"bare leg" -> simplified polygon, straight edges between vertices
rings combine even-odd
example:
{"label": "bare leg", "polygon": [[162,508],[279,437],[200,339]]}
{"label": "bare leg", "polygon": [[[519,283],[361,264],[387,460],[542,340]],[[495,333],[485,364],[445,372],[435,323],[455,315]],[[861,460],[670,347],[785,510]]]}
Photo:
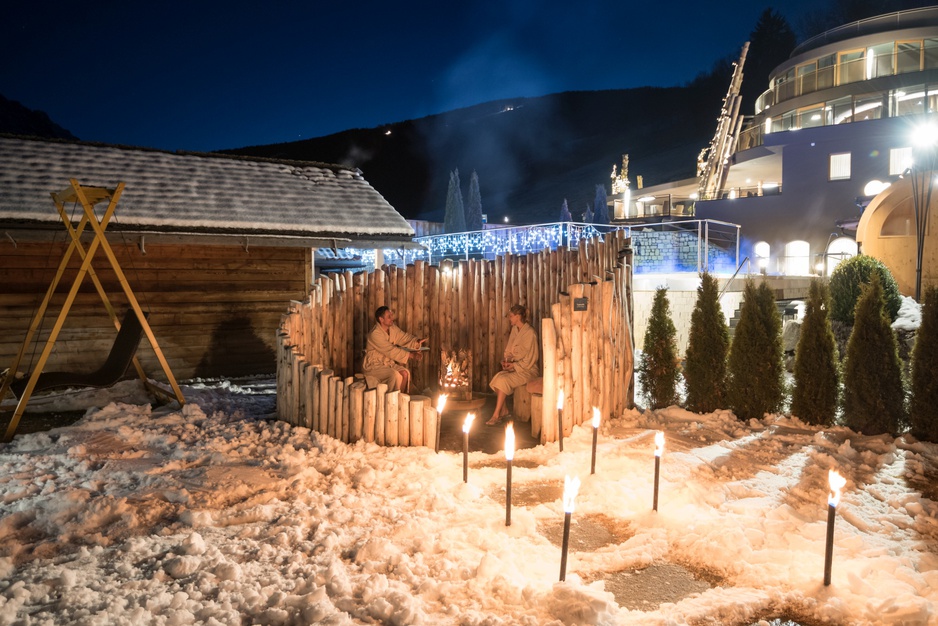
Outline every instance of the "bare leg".
{"label": "bare leg", "polygon": [[505,403],[507,396],[503,391],[499,390],[497,392],[497,399],[496,406],[491,419],[486,423],[489,425],[495,425],[504,417],[508,415],[508,411]]}
{"label": "bare leg", "polygon": [[403,393],[409,393],[409,389],[410,377],[409,370],[403,369],[398,372],[400,376],[400,383],[399,387]]}

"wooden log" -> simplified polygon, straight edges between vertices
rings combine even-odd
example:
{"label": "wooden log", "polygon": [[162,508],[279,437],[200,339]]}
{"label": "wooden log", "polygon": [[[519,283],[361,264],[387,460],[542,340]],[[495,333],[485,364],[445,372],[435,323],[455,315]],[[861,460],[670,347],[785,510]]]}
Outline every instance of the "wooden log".
{"label": "wooden log", "polygon": [[311,396],[311,421],[310,428],[314,431],[321,432],[319,423],[321,396],[320,392],[321,376],[321,368],[318,364],[312,366],[310,374]]}
{"label": "wooden log", "polygon": [[305,402],[305,409],[303,417],[303,426],[312,430],[313,414],[314,406],[318,401],[314,393],[314,376],[317,369],[312,364],[306,363],[303,372],[303,378],[302,382],[306,397]]}
{"label": "wooden log", "polygon": [[532,437],[539,438],[542,431],[543,399],[542,394],[537,393],[532,394],[531,405],[531,427]]}
{"label": "wooden log", "polygon": [[350,425],[349,442],[353,443],[363,438],[365,433],[365,421],[364,400],[365,384],[362,382],[355,382],[350,386],[349,401],[349,421]]}
{"label": "wooden log", "polygon": [[468,302],[470,295],[471,286],[468,275],[468,262],[464,260],[460,260],[458,266],[458,270],[457,274],[459,286],[458,291],[459,300],[458,319],[459,326],[458,331],[458,346],[462,348],[471,349],[469,341],[469,332],[470,324],[468,312],[469,307]]}
{"label": "wooden log", "polygon": [[[408,285],[413,296],[409,299],[413,302],[411,323],[412,333],[419,338],[429,338],[429,330],[426,326],[425,279],[425,261],[416,261],[413,266],[413,281]],[[429,360],[425,358],[415,364],[414,380],[417,384],[417,389],[422,389],[428,386],[427,367]]]}
{"label": "wooden log", "polygon": [[550,318],[543,318],[541,322],[541,344],[543,360],[543,375],[542,410],[538,419],[532,418],[532,435],[539,436],[542,444],[557,440],[557,362],[557,341],[554,321]]}
{"label": "wooden log", "polygon": [[524,422],[530,421],[531,413],[531,394],[527,390],[525,385],[521,385],[515,389],[512,395],[513,400],[512,405],[512,412],[519,421]]}
{"label": "wooden log", "polygon": [[342,402],[340,406],[341,416],[341,426],[340,437],[343,442],[347,443],[351,443],[351,426],[350,403],[350,388],[354,381],[354,377],[348,377],[343,381],[342,394]]}
{"label": "wooden log", "polygon": [[329,418],[331,413],[330,406],[330,381],[333,376],[333,370],[329,369],[323,369],[320,374],[319,391],[319,424],[317,431],[323,434],[329,434]]}
{"label": "wooden log", "polygon": [[365,389],[363,393],[363,406],[362,410],[363,414],[363,438],[368,443],[372,443],[376,441],[377,405],[377,389]]}
{"label": "wooden log", "polygon": [[563,347],[563,374],[562,378],[564,391],[564,404],[562,412],[563,422],[563,436],[566,437],[570,435],[574,421],[573,367],[572,322],[572,298],[568,295],[561,297],[561,336]]}
{"label": "wooden log", "polygon": [[291,403],[288,409],[290,413],[290,417],[289,422],[293,425],[297,425],[300,406],[300,389],[297,383],[299,376],[300,365],[302,357],[298,352],[296,345],[291,351],[291,365],[289,377],[289,384],[291,388],[290,398]]}
{"label": "wooden log", "polygon": [[410,446],[410,414],[409,410],[410,398],[408,394],[401,393],[399,397],[398,408],[399,408],[398,417],[398,439],[397,444],[401,446]]}
{"label": "wooden log", "polygon": [[326,407],[327,425],[325,433],[331,437],[335,438],[337,430],[336,423],[337,414],[336,413],[336,406],[337,384],[340,379],[336,376],[330,376],[326,382],[327,386],[327,403]]}
{"label": "wooden log", "polygon": [[428,404],[429,398],[421,395],[412,395],[409,399],[409,446],[424,446],[424,409]]}
{"label": "wooden log", "polygon": [[[474,260],[469,263],[472,283],[472,291],[468,300],[469,309],[468,316],[470,327],[470,342],[473,355],[480,362],[482,361],[483,351],[481,347],[481,336],[480,327],[483,321],[477,312],[481,310],[481,264]],[[476,381],[479,377],[478,368],[474,365],[470,370],[469,388],[474,390]]]}
{"label": "wooden log", "polygon": [[439,432],[439,420],[442,419],[434,406],[430,406],[429,403],[424,408],[424,420],[423,418],[424,430],[423,438],[425,446],[438,450],[439,446],[438,438]]}
{"label": "wooden log", "polygon": [[400,315],[398,299],[398,268],[394,267],[390,267],[388,270],[388,291],[386,295],[386,305],[398,316]]}
{"label": "wooden log", "polygon": [[607,280],[602,283],[602,291],[603,311],[601,317],[603,322],[601,326],[603,333],[602,341],[603,359],[602,386],[603,390],[602,403],[605,418],[614,418],[620,416],[615,411],[614,393],[617,386],[613,373],[615,361],[613,347],[613,333],[615,320],[614,299],[614,281]]}
{"label": "wooden log", "polygon": [[438,383],[440,364],[440,349],[442,337],[440,325],[440,295],[441,287],[439,270],[436,266],[427,265],[428,313],[428,341],[426,345],[431,349],[426,353],[428,380],[429,384]]}
{"label": "wooden log", "polygon": [[278,339],[276,356],[277,360],[277,370],[276,393],[275,403],[277,415],[279,419],[283,419],[284,411],[284,369],[285,350],[284,341],[282,334]]}
{"label": "wooden log", "polygon": [[580,425],[583,420],[583,415],[586,410],[584,403],[584,387],[589,383],[583,377],[583,344],[583,335],[582,328],[584,312],[573,310],[573,303],[579,298],[583,297],[583,284],[579,283],[569,286],[571,298],[571,325],[570,329],[571,337],[571,352],[572,406],[572,425]]}
{"label": "wooden log", "polygon": [[385,424],[386,435],[385,440],[387,446],[395,446],[399,445],[399,425],[398,427],[400,408],[400,399],[403,394],[398,390],[386,393]]}
{"label": "wooden log", "polygon": [[387,421],[386,404],[386,396],[388,392],[388,385],[380,382],[376,388],[375,440],[376,444],[383,446],[392,444],[387,443],[386,436]]}
{"label": "wooden log", "polygon": [[593,374],[596,352],[595,337],[593,325],[598,313],[593,287],[589,284],[584,284],[582,292],[588,303],[588,308],[586,312],[581,312],[582,318],[580,327],[581,337],[581,373],[584,383],[581,389],[583,396],[583,421],[589,422],[594,414],[592,410],[597,401],[595,380]]}
{"label": "wooden log", "polygon": [[[419,331],[416,318],[416,299],[417,295],[414,287],[416,282],[416,267],[413,265],[408,265],[404,270],[404,282],[400,286],[401,292],[400,297],[400,301],[405,312],[403,329],[404,327],[412,334],[419,337]],[[412,368],[417,371],[412,373],[419,373],[419,368]]]}
{"label": "wooden log", "polygon": [[344,442],[348,442],[343,437],[343,407],[345,396],[345,385],[343,379],[335,376],[331,382],[333,386],[333,404],[332,408],[333,414],[331,436]]}
{"label": "wooden log", "polygon": [[453,311],[452,300],[453,265],[451,260],[447,259],[440,263],[441,273],[440,279],[441,283],[440,313],[440,335],[439,346],[437,352],[452,350],[454,345],[454,339],[452,335],[452,313]]}

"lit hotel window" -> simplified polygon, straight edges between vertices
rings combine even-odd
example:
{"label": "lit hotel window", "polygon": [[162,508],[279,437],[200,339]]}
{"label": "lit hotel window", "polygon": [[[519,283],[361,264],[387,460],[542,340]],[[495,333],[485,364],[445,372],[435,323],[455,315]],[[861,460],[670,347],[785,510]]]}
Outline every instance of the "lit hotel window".
{"label": "lit hotel window", "polygon": [[889,171],[889,175],[900,175],[912,166],[912,147],[905,147],[903,148],[894,148],[890,149]]}
{"label": "lit hotel window", "polygon": [[847,153],[835,153],[830,155],[829,176],[829,181],[840,180],[849,180],[851,176],[851,155],[848,151]]}

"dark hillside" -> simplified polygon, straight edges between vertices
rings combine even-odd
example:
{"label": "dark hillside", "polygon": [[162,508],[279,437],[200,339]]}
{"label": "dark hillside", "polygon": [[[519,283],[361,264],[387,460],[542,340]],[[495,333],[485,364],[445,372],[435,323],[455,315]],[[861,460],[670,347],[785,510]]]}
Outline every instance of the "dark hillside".
{"label": "dark hillside", "polygon": [[655,88],[563,93],[535,98],[496,101],[428,117],[366,129],[356,129],[309,140],[223,151],[257,156],[342,163],[360,168],[369,182],[405,217],[442,221],[449,171],[458,167],[465,192],[472,169],[478,171],[484,210],[492,223],[507,215],[514,224],[556,221],[565,197],[575,218],[593,201],[596,184],[609,185],[612,166],[620,164],[623,152],[630,155],[630,178],[635,186],[636,175],[642,175],[646,186],[694,176],[697,153],[710,142],[726,86],[704,81],[692,87]]}
{"label": "dark hillside", "polygon": [[9,100],[0,94],[0,132],[10,134],[63,139],[76,139],[70,132],[53,122],[45,112],[29,109],[17,101]]}

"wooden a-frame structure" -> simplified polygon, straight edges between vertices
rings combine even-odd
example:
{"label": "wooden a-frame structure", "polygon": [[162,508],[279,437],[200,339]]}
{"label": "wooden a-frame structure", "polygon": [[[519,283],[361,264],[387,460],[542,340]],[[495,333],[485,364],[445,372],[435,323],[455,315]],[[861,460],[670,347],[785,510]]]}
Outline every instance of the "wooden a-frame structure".
{"label": "wooden a-frame structure", "polygon": [[[133,291],[104,233],[113,215],[124,188],[123,181],[113,189],[98,187],[84,187],[75,179],[70,179],[70,188],[50,194],[72,241],[63,255],[55,275],[29,328],[23,343],[0,387],[0,402],[6,396],[20,363],[41,323],[50,302],[73,254],[77,252],[82,259],[82,263],[65,300],[40,356],[31,373],[4,436],[4,441],[11,440],[50,355],[86,274],[90,277],[115,327],[120,330],[120,321],[105,291],[92,266],[92,260],[99,248],[104,252],[172,388],[176,399],[181,405],[185,403],[183,395]],[[66,203],[81,203],[83,214],[77,226],[73,225],[65,209]],[[152,386],[135,355],[132,362],[138,374],[148,388],[161,395],[167,395],[164,390]],[[81,241],[82,234],[89,225],[93,231],[93,238],[86,251]],[[99,221],[94,211],[94,205],[108,201],[106,210]]]}

